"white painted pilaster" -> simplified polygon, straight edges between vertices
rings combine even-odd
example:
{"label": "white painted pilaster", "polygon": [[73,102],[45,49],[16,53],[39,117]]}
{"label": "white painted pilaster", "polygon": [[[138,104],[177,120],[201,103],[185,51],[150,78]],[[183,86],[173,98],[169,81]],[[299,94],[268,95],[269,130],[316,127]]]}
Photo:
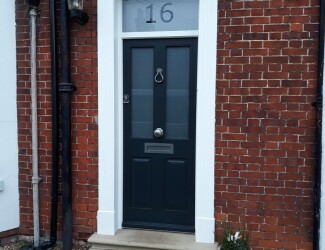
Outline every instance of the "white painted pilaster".
{"label": "white painted pilaster", "polygon": [[201,1],[199,13],[199,26],[198,49],[198,77],[197,86],[198,90],[197,94],[196,141],[196,220],[196,242],[213,243],[215,237],[214,233],[215,229],[214,208],[214,181],[215,175],[214,171],[215,155],[215,120],[216,76],[216,55],[217,33],[217,1]]}
{"label": "white painted pilaster", "polygon": [[0,179],[1,183],[0,196],[0,232],[19,227],[19,203],[18,180],[18,146],[17,125],[16,86],[17,82],[16,75],[16,41],[15,34],[16,30],[15,25],[15,1],[4,1],[1,3],[0,14],[0,34],[4,37],[1,39],[0,54],[0,140]]}
{"label": "white painted pilaster", "polygon": [[116,144],[117,144],[115,132],[116,132],[116,125],[115,120],[117,113],[115,106],[115,93],[117,73],[117,68],[115,63],[116,33],[116,1],[112,0],[99,0],[98,3],[98,87],[98,97],[99,115],[98,119],[99,139],[99,167],[98,171],[99,177],[99,201],[99,209],[97,217],[98,225],[98,233],[106,235],[114,235],[117,230],[116,210],[117,208],[116,169],[117,153]]}
{"label": "white painted pilaster", "polygon": [[[324,155],[325,149],[325,110],[324,101],[323,99],[322,116],[322,144],[321,165],[321,191],[320,212],[320,229],[319,236],[320,234],[319,245],[319,249],[325,249],[325,153]],[[325,67],[323,70],[323,83],[325,83]],[[324,53],[324,58],[325,56],[325,51]]]}

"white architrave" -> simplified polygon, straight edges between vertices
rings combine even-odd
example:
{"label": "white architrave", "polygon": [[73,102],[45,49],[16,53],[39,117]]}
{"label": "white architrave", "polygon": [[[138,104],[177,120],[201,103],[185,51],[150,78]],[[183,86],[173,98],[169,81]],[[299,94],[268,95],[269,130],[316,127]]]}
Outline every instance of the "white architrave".
{"label": "white architrave", "polygon": [[123,171],[123,114],[122,99],[123,93],[122,64],[122,40],[130,38],[185,37],[198,36],[198,70],[197,83],[196,164],[195,225],[197,242],[213,243],[215,226],[214,211],[214,174],[215,122],[215,99],[217,24],[217,0],[201,0],[199,12],[199,31],[165,32],[154,33],[150,32],[140,33],[122,33],[122,4],[121,0],[98,0],[98,62],[99,138],[99,207],[97,219],[98,223],[97,234],[114,235],[117,230],[121,228],[123,208],[123,179],[122,175]]}

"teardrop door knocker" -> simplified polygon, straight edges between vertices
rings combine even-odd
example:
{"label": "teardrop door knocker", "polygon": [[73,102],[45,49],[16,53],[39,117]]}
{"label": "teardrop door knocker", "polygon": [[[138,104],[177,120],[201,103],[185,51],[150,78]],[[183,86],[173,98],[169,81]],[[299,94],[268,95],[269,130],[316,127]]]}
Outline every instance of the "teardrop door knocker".
{"label": "teardrop door knocker", "polygon": [[156,83],[158,83],[158,84],[163,82],[164,81],[164,77],[162,73],[163,71],[163,69],[161,68],[157,68],[155,78],[154,78]]}

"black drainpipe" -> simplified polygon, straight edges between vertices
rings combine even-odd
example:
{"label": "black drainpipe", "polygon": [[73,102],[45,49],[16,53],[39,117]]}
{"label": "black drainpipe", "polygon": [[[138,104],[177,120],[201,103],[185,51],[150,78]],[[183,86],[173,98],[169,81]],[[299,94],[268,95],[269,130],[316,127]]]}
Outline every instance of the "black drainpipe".
{"label": "black drainpipe", "polygon": [[61,82],[59,85],[59,89],[61,100],[62,137],[62,220],[63,242],[63,250],[72,250],[72,197],[71,193],[72,189],[71,152],[71,93],[76,89],[71,83],[69,49],[69,38],[67,2],[66,0],[60,0],[60,49],[61,71]]}
{"label": "black drainpipe", "polygon": [[314,203],[314,221],[313,244],[313,250],[320,250],[319,242],[320,238],[320,213],[321,191],[321,187],[322,155],[322,117],[323,95],[323,81],[324,59],[324,46],[325,6],[324,1],[320,1],[320,20],[319,33],[318,72],[318,82],[316,102],[314,104],[316,111],[316,117],[317,121],[316,126],[316,166],[315,170]]}
{"label": "black drainpipe", "polygon": [[54,0],[49,0],[50,14],[50,30],[51,38],[50,36],[51,52],[51,87],[52,109],[52,174],[51,197],[51,208],[50,231],[50,237],[49,241],[43,242],[39,248],[44,250],[52,247],[56,244],[57,236],[57,223],[58,183],[58,108],[57,73],[57,69],[56,46],[56,17],[55,13],[56,1]]}

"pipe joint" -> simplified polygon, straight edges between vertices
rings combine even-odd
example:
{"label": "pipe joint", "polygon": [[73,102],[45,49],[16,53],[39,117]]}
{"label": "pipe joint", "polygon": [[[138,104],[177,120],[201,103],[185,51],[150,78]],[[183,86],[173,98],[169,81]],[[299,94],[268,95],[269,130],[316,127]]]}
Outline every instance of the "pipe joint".
{"label": "pipe joint", "polygon": [[35,16],[35,17],[39,16],[40,11],[38,9],[36,6],[30,6],[29,9],[29,15],[31,16]]}
{"label": "pipe joint", "polygon": [[40,177],[32,177],[32,184],[38,184],[42,182],[44,180]]}
{"label": "pipe joint", "polygon": [[67,83],[63,82],[59,84],[59,92],[72,92],[78,89],[77,88],[77,87],[70,83]]}

